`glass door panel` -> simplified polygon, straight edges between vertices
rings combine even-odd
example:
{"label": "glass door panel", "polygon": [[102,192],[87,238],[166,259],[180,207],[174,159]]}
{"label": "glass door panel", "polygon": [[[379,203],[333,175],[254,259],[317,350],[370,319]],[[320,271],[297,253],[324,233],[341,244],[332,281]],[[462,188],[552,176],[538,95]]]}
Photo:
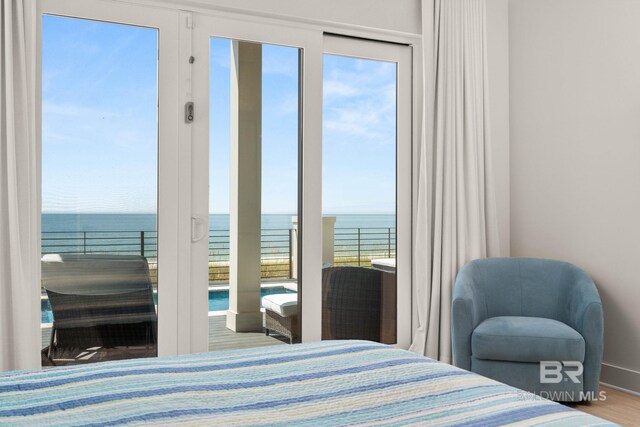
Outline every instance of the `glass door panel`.
{"label": "glass door panel", "polygon": [[331,55],[324,55],[323,210],[326,244],[333,238],[333,251],[329,251],[323,270],[323,339],[364,339],[392,344],[396,342],[396,280],[395,276],[396,234],[396,64],[392,63]]}
{"label": "glass door panel", "polygon": [[158,29],[50,15],[43,15],[42,20],[42,306],[42,366],[82,363],[157,355],[158,243]]}
{"label": "glass door panel", "polygon": [[298,187],[299,119],[299,49],[290,47],[212,37],[210,41],[209,108],[209,191],[208,302],[209,349],[229,349],[297,342],[300,338],[298,307]]}
{"label": "glass door panel", "polygon": [[[405,250],[410,241],[410,205],[407,201],[407,191],[410,199],[410,142],[410,124],[400,116],[400,108],[410,118],[411,105],[405,89],[410,80],[406,47],[331,37],[325,45],[323,81],[323,138],[322,171],[323,255],[322,282],[322,339],[362,339],[405,346],[410,328],[410,283],[408,265],[411,250]],[[399,250],[398,242],[405,245]]]}

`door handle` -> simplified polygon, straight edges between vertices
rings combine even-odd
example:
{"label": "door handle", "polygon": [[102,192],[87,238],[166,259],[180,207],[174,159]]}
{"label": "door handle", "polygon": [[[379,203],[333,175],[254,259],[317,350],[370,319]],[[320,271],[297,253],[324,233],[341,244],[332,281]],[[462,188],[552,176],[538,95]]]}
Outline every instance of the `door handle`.
{"label": "door handle", "polygon": [[191,239],[193,243],[197,242],[203,239],[207,235],[206,231],[205,222],[199,217],[192,216],[191,221]]}

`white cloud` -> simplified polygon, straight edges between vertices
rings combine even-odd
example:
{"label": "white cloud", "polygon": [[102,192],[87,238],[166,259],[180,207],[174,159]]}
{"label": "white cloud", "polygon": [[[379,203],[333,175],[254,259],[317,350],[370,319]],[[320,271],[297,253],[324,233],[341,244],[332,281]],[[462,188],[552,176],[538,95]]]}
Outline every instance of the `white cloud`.
{"label": "white cloud", "polygon": [[286,116],[293,113],[298,112],[299,102],[297,91],[296,93],[285,94],[287,95],[283,99],[279,100],[277,104],[273,106],[276,113],[280,116]]}
{"label": "white cloud", "polygon": [[360,94],[360,90],[352,85],[339,80],[335,80],[325,80],[323,86],[323,92],[324,98],[341,97],[349,97],[356,96]]}
{"label": "white cloud", "polygon": [[355,137],[366,138],[368,143],[373,142],[383,144],[394,143],[395,127],[396,95],[395,64],[355,59],[350,59],[346,63],[343,58],[336,61],[325,62],[324,93],[324,128],[329,134],[335,133],[333,141],[353,141]]}
{"label": "white cloud", "polygon": [[288,60],[282,57],[275,56],[268,54],[270,55],[263,55],[262,70],[263,74],[275,75],[288,77],[293,78],[297,77],[298,73],[298,66],[297,61]]}
{"label": "white cloud", "polygon": [[385,102],[383,97],[382,103],[380,99],[375,99],[358,102],[346,102],[325,110],[324,125],[325,129],[343,134],[355,136],[361,136],[380,143],[392,142],[388,136],[395,133],[395,103]]}
{"label": "white cloud", "polygon": [[104,118],[108,118],[118,116],[115,112],[106,110],[98,109],[77,104],[65,103],[60,103],[44,100],[42,103],[42,113],[60,116],[71,117],[83,117]]}

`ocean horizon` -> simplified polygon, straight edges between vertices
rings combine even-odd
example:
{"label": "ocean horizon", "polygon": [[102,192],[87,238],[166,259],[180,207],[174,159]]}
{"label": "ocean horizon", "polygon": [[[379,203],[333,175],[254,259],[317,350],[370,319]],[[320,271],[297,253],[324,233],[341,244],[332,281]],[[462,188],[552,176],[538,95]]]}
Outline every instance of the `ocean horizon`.
{"label": "ocean horizon", "polygon": [[[157,229],[156,220],[157,214],[135,213],[83,213],[79,214],[61,213],[42,213],[42,233],[61,232],[83,232],[87,231],[114,232],[118,231],[135,232],[142,231],[154,233]],[[336,228],[395,228],[395,214],[326,214],[322,216],[336,216]],[[292,229],[292,218],[296,214],[262,214],[262,229]],[[229,214],[209,214],[209,230],[229,230]]]}
{"label": "ocean horizon", "polygon": [[[154,258],[157,253],[157,230],[155,214],[137,214],[127,213],[91,214],[42,213],[42,254],[66,253],[93,254],[134,254]],[[336,240],[341,256],[352,256],[362,252],[375,252],[395,250],[395,214],[340,214],[323,216],[336,216],[335,230]],[[262,214],[262,258],[278,258],[289,251],[290,231],[293,227],[292,214]],[[211,261],[223,261],[228,259],[229,237],[229,214],[210,214],[209,219],[209,249]],[[359,247],[360,238],[365,246]]]}

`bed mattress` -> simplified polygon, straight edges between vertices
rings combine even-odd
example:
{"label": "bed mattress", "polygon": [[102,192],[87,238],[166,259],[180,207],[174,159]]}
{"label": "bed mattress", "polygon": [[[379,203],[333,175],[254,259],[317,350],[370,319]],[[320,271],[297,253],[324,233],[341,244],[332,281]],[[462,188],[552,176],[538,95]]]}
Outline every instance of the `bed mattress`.
{"label": "bed mattress", "polygon": [[469,372],[385,345],[363,341],[326,341],[315,343],[148,359],[141,359],[48,369],[43,371],[14,371],[0,374],[0,425],[22,426],[161,425],[252,425],[307,426],[338,425],[500,425],[590,426],[613,425],[602,420]]}

